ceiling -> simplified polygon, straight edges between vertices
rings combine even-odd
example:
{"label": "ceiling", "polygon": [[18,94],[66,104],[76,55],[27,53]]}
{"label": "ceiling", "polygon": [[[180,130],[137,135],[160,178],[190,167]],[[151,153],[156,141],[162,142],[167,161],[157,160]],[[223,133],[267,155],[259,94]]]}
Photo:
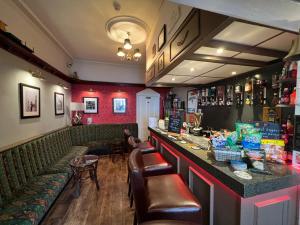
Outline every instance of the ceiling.
{"label": "ceiling", "polygon": [[296,38],[296,34],[276,29],[239,21],[235,20],[196,50],[190,57],[188,57],[168,73],[157,81],[156,84],[165,85],[190,85],[205,84],[220,80],[255,70],[273,63],[286,55],[291,46],[292,40]]}
{"label": "ceiling", "polygon": [[[121,44],[113,41],[107,35],[105,27],[107,21],[112,18],[118,16],[133,16],[143,21],[150,30],[154,26],[156,21],[152,18],[157,18],[158,13],[163,0],[118,0],[121,6],[120,12],[114,9],[112,0],[56,0],[46,1],[36,0],[22,0],[27,6],[50,31],[55,37],[70,54],[73,58],[105,62],[120,63],[121,61],[116,55],[117,49]],[[144,58],[137,63],[144,64],[145,60],[145,43],[140,43],[133,46],[140,48]],[[127,63],[125,59],[124,63]]]}
{"label": "ceiling", "polygon": [[300,27],[300,0],[221,0],[223,1],[217,0],[169,0],[179,4],[183,4],[202,9],[209,11],[214,12],[233,17],[255,22],[288,30],[294,31],[298,31]]}

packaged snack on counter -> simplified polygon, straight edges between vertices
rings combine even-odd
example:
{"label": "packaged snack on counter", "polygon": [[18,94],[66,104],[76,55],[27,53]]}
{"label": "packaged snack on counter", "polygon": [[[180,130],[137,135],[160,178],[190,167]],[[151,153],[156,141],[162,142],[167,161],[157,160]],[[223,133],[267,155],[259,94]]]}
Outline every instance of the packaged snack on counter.
{"label": "packaged snack on counter", "polygon": [[226,144],[227,144],[226,139],[223,135],[218,135],[220,136],[215,137],[217,136],[212,137],[212,139],[211,139],[213,147],[218,149],[219,148],[225,148]]}
{"label": "packaged snack on counter", "polygon": [[286,162],[287,157],[287,153],[284,149],[285,146],[284,141],[284,140],[263,139],[261,141],[261,149],[263,149],[265,151],[266,155],[266,160],[272,162],[280,163],[281,164],[285,164]]}
{"label": "packaged snack on counter", "polygon": [[229,146],[233,146],[236,145],[238,137],[238,135],[236,131],[235,131],[231,133],[227,136],[227,143]]}
{"label": "packaged snack on counter", "polygon": [[235,126],[236,126],[237,138],[238,141],[242,141],[242,135],[248,133],[249,128],[250,129],[253,129],[254,127],[254,125],[253,124],[245,123],[236,123]]}
{"label": "packaged snack on counter", "polygon": [[265,170],[265,152],[263,151],[251,150],[247,150],[246,153],[253,167],[254,168],[258,170],[263,171]]}
{"label": "packaged snack on counter", "polygon": [[261,146],[262,133],[257,130],[258,129],[253,128],[252,129],[248,129],[247,133],[243,134],[242,137],[242,144],[245,149],[252,149],[259,150],[261,148],[260,144]]}

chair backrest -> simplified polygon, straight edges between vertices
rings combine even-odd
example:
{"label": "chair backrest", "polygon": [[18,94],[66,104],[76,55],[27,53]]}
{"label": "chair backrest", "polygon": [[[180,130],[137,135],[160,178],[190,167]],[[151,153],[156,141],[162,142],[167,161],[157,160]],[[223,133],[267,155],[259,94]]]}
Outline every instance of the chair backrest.
{"label": "chair backrest", "polygon": [[127,152],[131,150],[130,147],[129,142],[128,144],[128,139],[131,135],[131,133],[129,129],[127,128],[126,127],[123,131],[124,141],[124,145],[125,149]]}
{"label": "chair backrest", "polygon": [[140,218],[145,214],[147,205],[147,197],[146,199],[147,194],[145,184],[145,180],[143,175],[144,173],[144,166],[142,154],[140,150],[138,149],[134,149],[136,150],[133,150],[129,157],[130,182],[132,189],[135,205],[138,221],[140,221]]}

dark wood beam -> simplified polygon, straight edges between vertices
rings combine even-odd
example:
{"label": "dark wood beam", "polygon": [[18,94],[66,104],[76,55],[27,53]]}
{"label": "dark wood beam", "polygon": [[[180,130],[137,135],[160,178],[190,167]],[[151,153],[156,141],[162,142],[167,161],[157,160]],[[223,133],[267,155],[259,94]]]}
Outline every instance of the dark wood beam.
{"label": "dark wood beam", "polygon": [[188,60],[192,60],[208,62],[226,64],[231,64],[244,66],[263,67],[269,65],[269,63],[260,61],[243,59],[234,58],[226,57],[214,56],[199,54],[193,54],[186,59]]}
{"label": "dark wood beam", "polygon": [[266,56],[278,58],[282,58],[287,55],[287,52],[277,50],[269,49],[253,46],[246,45],[229,42],[217,40],[212,40],[205,44],[206,47],[219,48],[221,47],[227,50],[245,53],[248,53],[253,54]]}

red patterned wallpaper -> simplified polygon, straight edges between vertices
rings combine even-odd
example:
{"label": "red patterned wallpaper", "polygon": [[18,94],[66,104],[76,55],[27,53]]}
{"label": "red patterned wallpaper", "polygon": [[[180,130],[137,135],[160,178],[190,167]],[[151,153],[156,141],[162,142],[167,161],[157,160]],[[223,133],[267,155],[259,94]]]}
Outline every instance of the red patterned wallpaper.
{"label": "red patterned wallpaper", "polygon": [[[93,118],[93,123],[136,123],[136,93],[145,89],[144,87],[136,86],[119,86],[115,85],[87,84],[72,84],[72,102],[82,102],[84,97],[99,97],[99,103],[98,114],[84,114],[83,119],[83,123],[86,123],[86,118],[91,117]],[[124,114],[114,114],[112,108],[112,99],[117,97],[122,98],[127,98],[127,112]],[[160,117],[164,116],[163,115],[163,101],[170,88],[151,88],[159,93],[160,93]],[[95,92],[88,92],[91,87]]]}

